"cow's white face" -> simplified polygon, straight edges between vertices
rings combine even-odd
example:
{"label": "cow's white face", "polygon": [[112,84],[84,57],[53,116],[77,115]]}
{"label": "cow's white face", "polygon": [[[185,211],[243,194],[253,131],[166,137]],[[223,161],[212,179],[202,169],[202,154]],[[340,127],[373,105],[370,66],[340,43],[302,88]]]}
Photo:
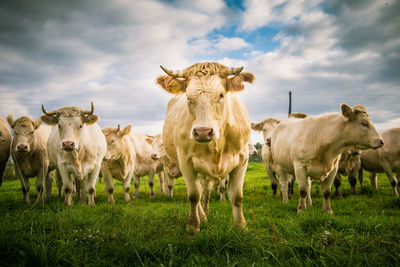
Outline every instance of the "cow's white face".
{"label": "cow's white face", "polygon": [[209,142],[220,138],[220,129],[224,121],[223,119],[226,113],[227,93],[223,84],[223,80],[217,75],[213,75],[206,79],[204,78],[193,77],[188,84],[187,91],[186,89],[187,102],[193,123],[190,132],[190,139],[200,142]]}
{"label": "cow's white face", "polygon": [[256,148],[252,143],[248,143],[249,153],[250,156],[256,156],[258,153]]}
{"label": "cow's white face", "polygon": [[18,152],[30,152],[35,139],[35,132],[41,124],[40,120],[34,121],[27,117],[22,117],[14,121],[12,115],[8,115],[7,119],[13,131],[13,143],[12,147],[13,151]]}
{"label": "cow's white face", "polygon": [[353,143],[355,149],[376,149],[381,147],[384,145],[383,140],[370,119],[368,114],[363,106],[356,106],[352,108],[343,103],[341,107],[343,116],[346,120],[345,133],[349,138],[350,143]]}
{"label": "cow's white face", "polygon": [[152,153],[151,158],[155,160],[161,159],[162,157],[166,156],[166,154],[164,148],[162,137],[161,135],[156,135],[152,140]]}
{"label": "cow's white face", "polygon": [[82,133],[88,125],[92,124],[98,121],[98,116],[93,113],[93,104],[91,112],[85,111],[75,107],[65,107],[61,108],[56,111],[41,116],[41,120],[47,124],[52,125],[57,125],[59,135],[61,140],[60,145],[60,149],[66,151],[71,151],[78,150],[80,146],[80,141]]}
{"label": "cow's white face", "polygon": [[122,130],[118,128],[112,127],[108,127],[102,130],[106,138],[107,146],[107,151],[104,160],[116,160],[120,159],[123,155],[125,150],[125,145],[124,147],[123,139],[125,135],[129,134],[131,129],[131,125],[129,125],[122,129]]}

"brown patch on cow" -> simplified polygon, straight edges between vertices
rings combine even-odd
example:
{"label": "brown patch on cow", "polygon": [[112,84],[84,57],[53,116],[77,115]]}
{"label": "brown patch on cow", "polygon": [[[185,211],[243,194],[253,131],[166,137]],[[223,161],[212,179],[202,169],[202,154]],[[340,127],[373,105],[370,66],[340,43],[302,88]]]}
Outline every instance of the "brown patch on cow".
{"label": "brown patch on cow", "polygon": [[195,203],[199,202],[200,198],[199,194],[196,192],[197,193],[193,193],[189,195],[189,200],[191,203]]}
{"label": "brown patch on cow", "polygon": [[243,197],[242,195],[237,195],[239,194],[235,195],[234,202],[234,206],[239,207],[243,206],[242,205]]}
{"label": "brown patch on cow", "polygon": [[114,192],[114,188],[110,188],[107,190],[109,194],[113,194]]}
{"label": "brown patch on cow", "polygon": [[94,188],[90,188],[88,192],[90,195],[94,194]]}
{"label": "brown patch on cow", "polygon": [[64,188],[65,195],[66,194],[67,194],[71,193],[71,189],[67,188]]}
{"label": "brown patch on cow", "polygon": [[303,190],[300,190],[300,195],[303,199],[304,198],[307,196],[307,191]]}
{"label": "brown patch on cow", "polygon": [[326,199],[329,199],[331,194],[331,190],[329,190],[323,193],[323,197]]}
{"label": "brown patch on cow", "polygon": [[129,193],[130,189],[129,187],[124,190],[126,191],[124,192]]}
{"label": "brown patch on cow", "polygon": [[391,181],[390,183],[392,187],[396,187],[397,184],[396,181]]}
{"label": "brown patch on cow", "polygon": [[289,116],[287,117],[292,118],[300,118],[298,119],[306,118],[308,115],[302,112],[295,112],[297,113],[293,113],[289,114]]}

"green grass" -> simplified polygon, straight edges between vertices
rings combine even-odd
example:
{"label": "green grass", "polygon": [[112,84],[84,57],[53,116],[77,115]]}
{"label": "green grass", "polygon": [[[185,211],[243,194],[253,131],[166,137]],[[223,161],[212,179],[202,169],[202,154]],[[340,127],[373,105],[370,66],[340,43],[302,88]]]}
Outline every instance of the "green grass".
{"label": "green grass", "polygon": [[[400,264],[400,199],[391,196],[391,188],[386,177],[381,174],[378,179],[379,191],[374,194],[366,175],[364,191],[357,184],[358,196],[351,196],[347,179],[343,179],[342,188],[344,199],[331,199],[334,216],[322,213],[322,201],[317,184],[312,184],[313,206],[297,216],[298,190],[295,186],[295,195],[287,205],[282,204],[281,199],[272,197],[270,185],[262,164],[250,162],[244,185],[244,214],[247,221],[247,231],[241,231],[232,227],[231,208],[229,202],[219,203],[217,194],[213,194],[207,223],[202,223],[200,233],[191,236],[185,229],[189,207],[183,178],[177,179],[174,199],[158,194],[158,182],[155,186],[156,198],[148,199],[149,190],[146,179],[141,180],[139,199],[132,199],[130,206],[124,203],[121,183],[116,182],[115,206],[108,205],[103,183],[97,185],[96,207],[88,207],[76,201],[71,208],[64,207],[64,202],[56,197],[56,190],[54,185],[52,201],[46,204],[38,204],[34,207],[23,204],[19,181],[5,181],[0,188],[0,257],[2,265],[82,265],[107,266],[111,265],[180,266],[216,265],[221,266],[266,266],[270,265],[299,266],[325,265],[332,266],[362,266],[368,265],[391,266]],[[30,197],[33,204],[37,195],[32,180]]]}

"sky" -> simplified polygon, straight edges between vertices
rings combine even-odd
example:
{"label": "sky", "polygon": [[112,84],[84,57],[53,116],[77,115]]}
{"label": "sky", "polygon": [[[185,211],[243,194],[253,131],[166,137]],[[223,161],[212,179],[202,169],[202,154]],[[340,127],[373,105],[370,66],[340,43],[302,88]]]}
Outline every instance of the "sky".
{"label": "sky", "polygon": [[[400,126],[400,0],[333,0],[329,1],[311,0],[252,0],[234,1],[212,0],[193,1],[183,0],[162,1],[158,0],[89,0],[83,1],[37,0],[33,1],[3,0],[0,5],[0,118],[12,113],[15,118],[26,115],[36,119],[41,113],[41,103],[49,110],[71,105],[89,109],[92,100],[101,127],[132,124],[134,131],[150,134],[161,133],[167,104],[171,96],[155,84],[156,77],[163,74],[160,65],[173,69],[182,69],[197,62],[214,61],[233,67],[243,66],[245,71],[254,73],[257,77],[255,84],[245,84],[245,90],[237,93],[247,107],[252,123],[271,117],[286,119],[288,111],[288,92],[292,91],[292,111],[316,115],[328,112],[339,112],[341,103],[365,105],[378,130]],[[261,133],[252,133],[253,142],[263,142]]]}

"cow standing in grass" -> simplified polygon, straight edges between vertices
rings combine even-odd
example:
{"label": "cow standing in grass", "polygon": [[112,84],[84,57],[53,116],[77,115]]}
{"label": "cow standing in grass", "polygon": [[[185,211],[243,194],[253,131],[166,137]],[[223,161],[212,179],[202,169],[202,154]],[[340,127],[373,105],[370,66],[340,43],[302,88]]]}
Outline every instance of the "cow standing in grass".
{"label": "cow standing in grass", "polygon": [[163,129],[163,136],[164,148],[168,157],[175,165],[180,167],[187,187],[187,192],[190,203],[190,209],[187,229],[191,232],[200,231],[200,218],[207,220],[200,203],[202,192],[201,180],[205,178],[218,180],[229,175],[228,194],[232,207],[234,224],[240,227],[245,227],[245,221],[242,210],[243,192],[242,194],[243,181],[248,162],[248,143],[250,139],[250,123],[246,107],[234,93],[244,89],[243,82],[253,82],[255,76],[251,73],[241,73],[242,68],[231,69],[217,63],[204,62],[195,64],[181,71],[171,71],[162,67],[168,75],[158,77],[157,82],[164,90],[175,95],[169,102]]}
{"label": "cow standing in grass", "polygon": [[108,193],[108,199],[109,203],[113,204],[115,203],[113,195],[114,191],[114,187],[113,178],[123,183],[123,189],[125,196],[125,202],[130,203],[130,197],[129,193],[131,180],[134,172],[135,164],[135,157],[136,157],[134,140],[133,135],[131,132],[131,124],[121,129],[119,124],[118,127],[109,127],[102,129],[107,141],[107,151],[102,163],[101,170],[106,186],[106,190]]}
{"label": "cow standing in grass", "polygon": [[9,128],[8,129],[7,123],[4,119],[0,118],[0,186],[1,186],[5,169],[10,155],[11,135]]}
{"label": "cow standing in grass", "polygon": [[[377,173],[386,173],[387,176],[392,187],[392,194],[396,196],[400,195],[398,192],[400,189],[400,180],[399,182],[400,174],[400,128],[393,128],[385,130],[379,132],[381,134],[386,145],[377,150],[366,150],[361,152],[361,167],[360,172],[358,178],[362,187],[363,179],[363,169],[371,172],[370,177],[371,183],[376,191],[378,187],[377,182]],[[392,174],[397,173],[397,178]]]}
{"label": "cow standing in grass", "polygon": [[340,188],[342,179],[340,175],[348,176],[349,183],[351,187],[350,190],[351,194],[356,195],[356,187],[355,187],[357,180],[357,175],[359,171],[360,167],[360,150],[355,149],[355,150],[346,151],[341,154],[340,157],[337,174],[334,180],[335,190],[335,196],[338,198],[343,198],[342,193]]}
{"label": "cow standing in grass", "polygon": [[80,183],[81,187],[80,199],[84,200],[85,193],[89,194],[88,201],[88,205],[95,206],[94,200],[96,189],[96,185],[101,166],[102,161],[106,153],[107,147],[105,136],[96,122],[100,119],[94,112],[93,102],[91,104],[91,111],[86,111],[76,107],[63,107],[54,111],[46,112],[42,104],[42,109],[45,115],[41,115],[41,120],[47,124],[56,126],[53,129],[49,138],[47,147],[51,164],[56,165],[62,179],[65,193],[65,202],[68,207],[72,202],[72,193],[76,185]]}
{"label": "cow standing in grass", "polygon": [[[306,208],[306,197],[310,190],[310,186],[307,177],[321,182],[321,190],[323,197],[323,210],[328,213],[333,214],[330,203],[331,186],[334,178],[337,172],[340,154],[346,150],[355,149],[376,149],[383,146],[383,140],[374,127],[364,106],[356,106],[353,108],[345,104],[341,104],[341,113],[324,114],[319,116],[309,116],[300,120],[287,120],[280,123],[274,131],[271,140],[271,153],[277,167],[275,169],[278,175],[279,179],[284,181],[281,186],[286,184],[291,175],[295,175],[299,185],[300,195],[300,199],[298,207],[298,214]],[[281,188],[283,198],[287,200],[287,188]]]}
{"label": "cow standing in grass", "polygon": [[52,168],[49,169],[49,160],[47,150],[47,142],[51,131],[51,127],[41,124],[40,117],[38,120],[34,121],[28,117],[24,116],[14,120],[12,115],[10,113],[7,117],[8,122],[13,131],[13,138],[11,146],[11,152],[14,162],[15,172],[21,183],[23,195],[23,199],[25,203],[29,203],[29,190],[30,192],[29,178],[37,177],[35,185],[38,193],[39,200],[43,200],[43,186],[45,183],[46,193],[46,198],[51,199],[52,179],[49,173]]}

